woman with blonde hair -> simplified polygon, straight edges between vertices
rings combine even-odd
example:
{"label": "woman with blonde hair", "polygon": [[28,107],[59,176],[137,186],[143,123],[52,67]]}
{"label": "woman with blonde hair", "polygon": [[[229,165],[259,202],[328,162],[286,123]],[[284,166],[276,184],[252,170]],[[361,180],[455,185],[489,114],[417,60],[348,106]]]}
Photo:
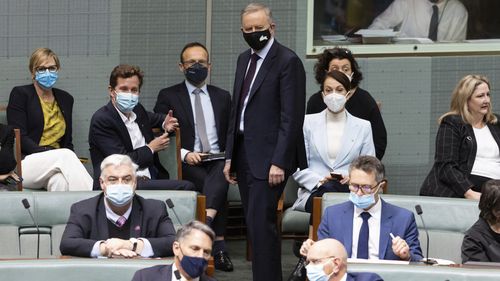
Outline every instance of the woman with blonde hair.
{"label": "woman with blonde hair", "polygon": [[450,107],[450,111],[441,116],[438,121],[440,125],[436,140],[435,162],[428,176],[424,181],[419,195],[447,197],[459,197],[480,200],[482,184],[491,179],[500,179],[500,127],[498,123],[498,117],[492,113],[492,107],[490,97],[490,82],[485,76],[477,75],[467,75],[460,80],[453,93]]}
{"label": "woman with blonde hair", "polygon": [[72,96],[65,91],[54,87],[58,79],[60,64],[58,57],[53,51],[47,48],[38,48],[32,53],[29,63],[29,68],[33,83],[26,85],[14,87],[10,94],[7,110],[8,124],[21,130],[21,147],[23,158],[21,162],[24,180],[23,184],[25,188],[38,189],[45,188],[49,191],[92,190],[92,179],[73,151],[72,134],[72,112],[74,100]]}

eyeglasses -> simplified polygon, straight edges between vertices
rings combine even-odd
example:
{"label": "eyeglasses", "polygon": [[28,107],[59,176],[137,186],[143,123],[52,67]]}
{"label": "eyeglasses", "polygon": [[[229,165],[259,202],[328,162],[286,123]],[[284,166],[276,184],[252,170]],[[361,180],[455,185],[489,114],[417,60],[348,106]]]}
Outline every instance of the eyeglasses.
{"label": "eyeglasses", "polygon": [[328,49],[328,52],[333,55],[335,56],[344,55],[344,56],[347,55],[352,56],[352,54],[350,50],[349,49],[341,48],[334,48],[332,49]]}
{"label": "eyeglasses", "polygon": [[335,258],[337,257],[334,256],[329,256],[321,258],[317,259],[314,259],[306,260],[305,263],[306,266],[310,264],[311,264],[315,265],[320,263],[322,261],[326,259]]}
{"label": "eyeglasses", "polygon": [[182,64],[188,67],[188,68],[192,66],[197,63],[198,63],[205,67],[208,67],[209,62],[206,60],[190,60],[182,62]]}
{"label": "eyeglasses", "polygon": [[373,185],[362,185],[351,183],[349,184],[349,188],[352,192],[356,193],[360,190],[363,192],[361,193],[367,194],[374,193],[383,181],[381,181],[379,182],[372,186]]}
{"label": "eyeglasses", "polygon": [[58,71],[58,69],[56,65],[51,65],[53,66],[46,66],[48,67],[42,66],[38,67],[34,70],[39,74],[43,74],[44,73],[48,70],[49,72],[54,73]]}

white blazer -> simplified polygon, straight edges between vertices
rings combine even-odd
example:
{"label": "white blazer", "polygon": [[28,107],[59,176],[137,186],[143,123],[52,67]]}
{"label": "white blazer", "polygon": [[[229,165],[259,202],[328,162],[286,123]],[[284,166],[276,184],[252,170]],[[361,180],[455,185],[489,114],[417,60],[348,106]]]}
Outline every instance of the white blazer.
{"label": "white blazer", "polygon": [[298,198],[293,207],[294,209],[304,211],[305,205],[311,193],[319,182],[332,171],[347,176],[349,167],[353,160],[362,155],[368,155],[375,156],[375,150],[370,122],[356,117],[352,115],[346,110],[347,117],[343,135],[341,141],[341,147],[334,162],[329,161],[326,130],[326,115],[328,108],[319,113],[306,115],[304,121],[303,130],[305,146],[308,164],[308,168],[293,173],[293,177],[300,187],[298,193]]}

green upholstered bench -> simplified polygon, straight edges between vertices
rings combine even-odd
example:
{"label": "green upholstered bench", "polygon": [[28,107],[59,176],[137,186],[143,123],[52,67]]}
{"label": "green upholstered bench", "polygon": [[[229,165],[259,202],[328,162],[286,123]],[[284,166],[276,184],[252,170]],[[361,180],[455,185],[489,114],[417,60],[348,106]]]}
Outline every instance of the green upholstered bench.
{"label": "green upholstered bench", "polygon": [[72,258],[68,259],[52,259],[30,260],[0,260],[0,272],[1,280],[17,281],[25,280],[58,281],[64,281],[68,280],[75,281],[101,280],[112,281],[130,281],[137,270],[148,267],[160,264],[171,264],[173,259],[109,259],[99,259]]}
{"label": "green upholstered bench", "polygon": [[[3,241],[9,241],[4,249],[0,252],[0,257],[36,257],[37,231],[28,213],[20,202],[25,197],[30,203],[32,212],[39,225],[40,231],[40,257],[51,257],[60,255],[59,246],[70,212],[70,208],[73,203],[98,195],[101,191],[91,191],[87,192],[35,192],[31,193],[19,192],[0,192],[0,235]],[[170,197],[175,206],[175,210],[180,220],[180,224],[171,210],[167,208],[171,219],[176,229],[182,224],[194,219],[205,220],[205,196],[199,196],[193,191],[152,191],[148,190],[136,192],[141,196],[160,200],[164,202]]]}
{"label": "green upholstered bench", "polygon": [[[385,201],[394,205],[405,208],[414,212],[417,225],[419,232],[419,239],[424,256],[425,254],[426,244],[425,231],[423,231],[421,220],[417,215],[414,207],[418,204],[423,208],[423,217],[430,236],[430,242],[429,257],[439,258],[453,261],[457,263],[461,263],[461,245],[465,231],[473,225],[479,216],[478,201],[456,198],[395,195],[386,194],[381,196]],[[313,220],[314,233],[316,236],[321,216],[326,208],[329,206],[347,201],[349,194],[335,193],[327,193],[321,198],[314,199]]]}
{"label": "green upholstered bench", "polygon": [[429,266],[418,264],[403,265],[383,264],[356,264],[348,263],[348,272],[373,272],[378,274],[386,281],[398,281],[402,280],[409,281],[442,281],[448,280],[459,281],[475,281],[479,280],[484,281],[494,281],[499,280],[500,272],[500,267],[496,266],[480,266],[482,267],[474,266],[453,267],[449,266]]}

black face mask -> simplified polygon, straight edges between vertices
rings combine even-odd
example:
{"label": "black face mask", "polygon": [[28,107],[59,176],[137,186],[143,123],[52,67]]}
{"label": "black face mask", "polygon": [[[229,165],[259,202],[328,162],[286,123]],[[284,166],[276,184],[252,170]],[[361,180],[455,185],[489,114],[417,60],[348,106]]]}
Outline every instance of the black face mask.
{"label": "black face mask", "polygon": [[243,32],[243,36],[248,45],[253,49],[258,51],[265,47],[267,43],[271,38],[271,34],[269,29],[266,29],[266,30],[247,33]]}
{"label": "black face mask", "polygon": [[204,66],[199,63],[195,63],[190,67],[186,69],[184,74],[185,74],[186,79],[191,83],[196,86],[201,84],[206,78],[208,74],[208,68]]}

